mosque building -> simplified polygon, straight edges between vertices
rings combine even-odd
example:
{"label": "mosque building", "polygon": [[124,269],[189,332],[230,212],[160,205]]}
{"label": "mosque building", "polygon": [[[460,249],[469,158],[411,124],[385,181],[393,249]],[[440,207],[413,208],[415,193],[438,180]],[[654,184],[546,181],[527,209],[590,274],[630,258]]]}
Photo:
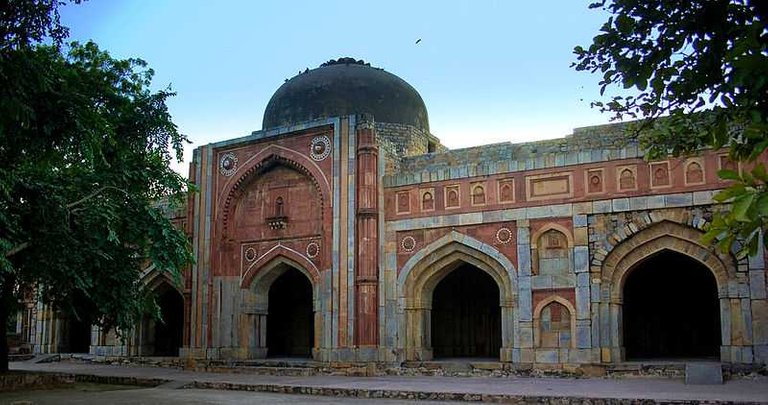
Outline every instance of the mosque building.
{"label": "mosque building", "polygon": [[299,74],[281,85],[267,105],[261,131],[196,148],[189,176],[199,191],[190,195],[186,211],[168,213],[190,236],[196,260],[179,285],[150,268],[141,273],[145,283],[157,291],[165,323],[146,320],[126,343],[97,328],[58,318],[41,304],[32,304],[18,321],[24,337],[38,353],[82,351],[97,355],[160,355],[223,360],[304,357],[323,362],[372,362],[392,364],[438,359],[481,358],[520,364],[614,364],[641,359],[707,358],[735,364],[768,364],[768,308],[765,251],[741,261],[701,243],[702,230],[718,208],[711,197],[728,184],[716,176],[721,168],[741,168],[722,151],[706,150],[695,156],[649,162],[621,124],[579,128],[565,138],[517,144],[501,143],[449,151],[430,131],[427,108],[417,90],[396,75],[350,58],[341,58]]}

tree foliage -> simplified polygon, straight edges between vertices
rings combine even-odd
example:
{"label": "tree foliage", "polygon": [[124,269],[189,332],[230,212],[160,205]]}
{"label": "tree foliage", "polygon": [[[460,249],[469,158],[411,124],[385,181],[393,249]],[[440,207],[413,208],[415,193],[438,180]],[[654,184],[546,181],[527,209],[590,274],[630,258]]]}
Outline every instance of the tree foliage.
{"label": "tree foliage", "polygon": [[[609,11],[610,17],[588,48],[576,47],[574,69],[601,74],[601,97],[608,90],[627,89],[624,93],[592,104],[617,119],[640,118],[634,129],[650,160],[695,153],[703,147],[729,148],[731,159],[753,164],[768,147],[768,21],[768,2],[761,0],[601,0],[589,6]],[[740,255],[756,251],[760,232],[768,227],[768,194],[764,169],[759,161],[753,171],[745,173],[722,172],[721,176],[734,182],[733,186],[718,196],[716,200],[733,203],[733,211],[714,218],[705,240],[718,242],[725,251],[736,241],[743,243]]]}
{"label": "tree foliage", "polygon": [[[172,225],[163,211],[184,202],[188,182],[168,166],[172,159],[180,159],[186,137],[178,132],[165,103],[174,94],[168,90],[152,91],[150,87],[153,71],[140,59],[115,59],[93,43],[61,45],[67,30],[59,25],[56,0],[16,0],[2,13],[0,57],[0,253],[0,285],[2,289],[0,321],[5,322],[9,308],[33,288],[36,295],[68,315],[109,328],[130,329],[145,311],[147,299],[139,279],[142,266],[149,260],[160,271],[167,271],[178,281],[181,269],[192,261],[186,236]],[[0,357],[0,371],[8,365]]]}

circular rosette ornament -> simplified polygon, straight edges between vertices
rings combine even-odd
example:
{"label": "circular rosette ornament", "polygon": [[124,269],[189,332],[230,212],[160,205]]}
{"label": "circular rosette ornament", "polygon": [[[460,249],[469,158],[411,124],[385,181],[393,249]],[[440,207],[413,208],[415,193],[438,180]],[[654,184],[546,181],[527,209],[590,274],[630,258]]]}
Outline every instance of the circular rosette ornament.
{"label": "circular rosette ornament", "polygon": [[405,236],[401,241],[401,245],[402,249],[406,252],[413,252],[416,247],[416,239],[411,236]]}
{"label": "circular rosette ornament", "polygon": [[256,250],[252,247],[249,247],[245,252],[245,259],[250,262],[254,261],[256,258],[257,254]]}
{"label": "circular rosette ornament", "polygon": [[321,161],[327,158],[331,151],[331,146],[330,139],[326,136],[317,136],[313,138],[310,147],[310,156],[313,160],[317,161]]}
{"label": "circular rosette ornament", "polygon": [[233,175],[237,169],[238,159],[236,155],[232,152],[228,152],[221,155],[220,162],[220,173],[223,175],[228,177]]}
{"label": "circular rosette ornament", "polygon": [[505,227],[501,227],[496,233],[496,239],[499,243],[506,244],[510,243],[512,240],[512,233],[510,229]]}
{"label": "circular rosette ornament", "polygon": [[306,248],[306,255],[310,258],[315,258],[319,255],[320,251],[320,247],[319,244],[313,241],[308,244]]}

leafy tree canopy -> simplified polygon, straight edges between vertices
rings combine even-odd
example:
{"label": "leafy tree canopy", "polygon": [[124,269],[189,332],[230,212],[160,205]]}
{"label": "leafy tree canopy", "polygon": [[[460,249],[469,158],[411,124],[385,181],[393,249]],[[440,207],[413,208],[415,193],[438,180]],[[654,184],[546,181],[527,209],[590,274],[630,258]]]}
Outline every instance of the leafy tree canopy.
{"label": "leafy tree canopy", "polygon": [[[67,32],[58,22],[58,0],[10,0],[0,13],[0,156],[0,253],[0,324],[4,324],[11,307],[32,287],[42,299],[69,315],[106,327],[131,328],[147,308],[147,300],[139,279],[142,266],[149,260],[160,271],[167,271],[178,281],[180,269],[192,262],[185,234],[170,223],[163,210],[177,206],[185,200],[188,183],[168,166],[173,158],[180,160],[185,136],[179,133],[167,109],[166,100],[174,94],[168,90],[152,91],[150,85],[153,73],[141,59],[115,59],[93,43],[60,45]],[[0,371],[7,368],[7,347],[3,333],[0,342]]]}
{"label": "leafy tree canopy", "polygon": [[[768,0],[603,0],[592,4],[589,8],[603,8],[611,15],[589,47],[576,46],[575,70],[601,74],[601,96],[608,89],[629,89],[624,93],[592,104],[617,118],[640,118],[634,129],[650,160],[694,153],[704,147],[728,147],[732,159],[752,163],[763,154],[768,144],[768,7]],[[733,211],[715,217],[705,238],[709,241],[717,240],[722,250],[729,250],[735,240],[744,243],[739,255],[756,251],[760,232],[768,227],[768,177],[759,162],[752,171],[743,173],[724,171],[720,175],[735,182],[715,199],[733,203]]]}

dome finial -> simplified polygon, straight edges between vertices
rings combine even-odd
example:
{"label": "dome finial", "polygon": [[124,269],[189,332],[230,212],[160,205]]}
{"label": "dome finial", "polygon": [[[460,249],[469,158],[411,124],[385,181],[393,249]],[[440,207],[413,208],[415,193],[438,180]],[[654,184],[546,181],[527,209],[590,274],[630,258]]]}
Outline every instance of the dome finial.
{"label": "dome finial", "polygon": [[326,62],[321,64],[320,67],[332,66],[333,65],[342,65],[342,64],[346,65],[353,64],[365,66],[370,66],[370,63],[366,63],[365,61],[361,59],[357,60],[353,58],[349,57],[342,57],[338,59],[332,59]]}

